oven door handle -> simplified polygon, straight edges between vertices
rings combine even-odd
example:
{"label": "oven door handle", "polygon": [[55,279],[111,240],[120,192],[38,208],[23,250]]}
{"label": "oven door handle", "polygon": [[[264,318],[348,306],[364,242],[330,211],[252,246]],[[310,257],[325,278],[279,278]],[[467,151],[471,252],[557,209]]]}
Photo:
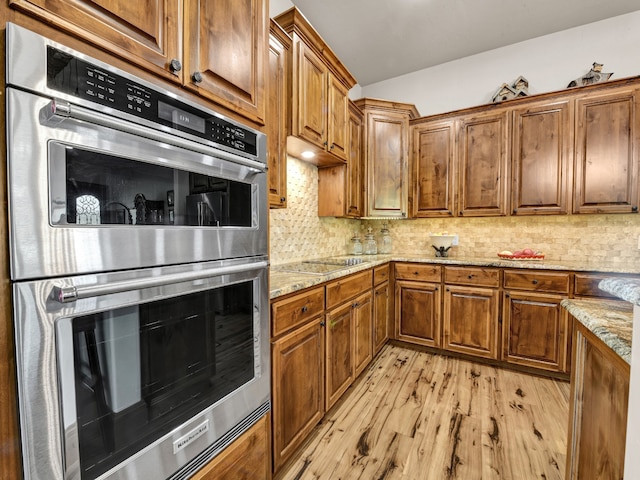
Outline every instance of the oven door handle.
{"label": "oven door handle", "polygon": [[265,172],[267,168],[265,164],[230,153],[220,149],[215,149],[202,144],[175,136],[170,137],[163,133],[136,123],[126,121],[59,100],[53,99],[40,110],[40,120],[42,124],[52,127],[56,127],[66,119],[70,118],[125,132],[144,137],[156,141],[170,144],[210,156],[224,159],[247,167],[256,173]]}
{"label": "oven door handle", "polygon": [[193,281],[211,277],[241,273],[265,268],[269,265],[267,261],[260,261],[255,263],[213,268],[195,271],[164,275],[159,277],[136,280],[132,280],[117,282],[101,285],[75,287],[77,286],[63,287],[54,286],[51,293],[51,297],[60,303],[69,303],[81,299],[129,291],[155,287],[182,282]]}

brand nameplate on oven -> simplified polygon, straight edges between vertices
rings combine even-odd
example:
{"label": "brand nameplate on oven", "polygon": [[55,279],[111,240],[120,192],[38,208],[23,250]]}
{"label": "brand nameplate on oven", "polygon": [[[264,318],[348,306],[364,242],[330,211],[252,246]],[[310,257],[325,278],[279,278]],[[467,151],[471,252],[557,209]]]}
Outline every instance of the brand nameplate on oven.
{"label": "brand nameplate on oven", "polygon": [[181,437],[173,443],[173,453],[176,454],[180,451],[185,448],[200,437],[209,431],[209,421],[207,420],[195,428],[185,435]]}

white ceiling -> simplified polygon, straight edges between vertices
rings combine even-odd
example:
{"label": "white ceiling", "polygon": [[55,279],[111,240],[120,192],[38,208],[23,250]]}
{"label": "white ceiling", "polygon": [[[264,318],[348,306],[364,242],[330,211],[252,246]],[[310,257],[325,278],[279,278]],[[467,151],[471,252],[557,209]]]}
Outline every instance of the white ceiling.
{"label": "white ceiling", "polygon": [[[363,86],[450,61],[585,24],[640,10],[640,0],[320,0],[291,0],[321,35],[359,82]],[[283,5],[291,2],[279,0]]]}

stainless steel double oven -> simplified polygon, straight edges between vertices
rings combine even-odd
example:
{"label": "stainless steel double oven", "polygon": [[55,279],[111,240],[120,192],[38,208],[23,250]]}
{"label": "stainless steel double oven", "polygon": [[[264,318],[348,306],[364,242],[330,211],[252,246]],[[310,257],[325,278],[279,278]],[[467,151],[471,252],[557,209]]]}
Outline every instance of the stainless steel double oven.
{"label": "stainless steel double oven", "polygon": [[144,479],[187,478],[269,410],[269,376],[267,220],[265,136],[209,109],[10,23],[7,27],[7,145],[10,247],[20,420],[24,471],[26,479]]}

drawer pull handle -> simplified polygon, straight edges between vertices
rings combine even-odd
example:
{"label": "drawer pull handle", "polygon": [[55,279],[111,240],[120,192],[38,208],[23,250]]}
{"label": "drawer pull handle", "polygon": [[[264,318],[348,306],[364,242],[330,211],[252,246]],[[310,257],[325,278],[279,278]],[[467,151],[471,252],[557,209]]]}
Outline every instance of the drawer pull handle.
{"label": "drawer pull handle", "polygon": [[468,279],[471,279],[475,276],[473,274],[469,274],[468,277]]}
{"label": "drawer pull handle", "polygon": [[306,305],[304,305],[301,310],[303,312],[301,313],[306,313],[308,310],[308,306]]}
{"label": "drawer pull handle", "polygon": [[539,283],[537,279],[535,279],[531,282],[535,285],[537,285]]}
{"label": "drawer pull handle", "polygon": [[352,305],[353,308],[357,308],[361,305],[357,302],[356,302]]}

